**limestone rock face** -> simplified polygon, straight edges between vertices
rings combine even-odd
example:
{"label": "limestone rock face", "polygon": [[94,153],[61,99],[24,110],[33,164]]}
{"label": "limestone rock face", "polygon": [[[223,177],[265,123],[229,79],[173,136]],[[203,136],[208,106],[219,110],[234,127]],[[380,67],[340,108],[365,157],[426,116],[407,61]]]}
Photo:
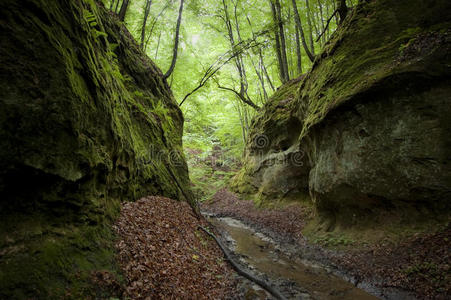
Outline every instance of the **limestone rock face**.
{"label": "limestone rock face", "polygon": [[[280,116],[271,101],[257,117],[251,130],[250,144],[254,133],[291,141],[288,145],[305,154],[307,161],[293,173],[286,172],[289,182],[297,181],[296,187],[300,190],[307,188],[319,213],[346,221],[350,215],[371,215],[380,208],[384,210],[399,209],[406,206],[426,208],[444,212],[449,211],[451,196],[451,134],[451,29],[451,3],[447,1],[406,1],[377,0],[363,1],[355,7],[316,59],[312,69],[298,85],[298,89],[285,114],[296,125],[294,131],[285,124],[279,126],[262,126],[261,118],[265,119],[264,125],[274,123]],[[233,187],[238,191],[257,193],[264,185],[260,175],[255,176],[251,171],[255,161],[247,154],[243,169],[235,179]],[[272,199],[278,199],[283,196],[278,190]],[[248,189],[248,183],[253,183],[253,189]],[[273,174],[284,174],[273,169]]]}
{"label": "limestone rock face", "polygon": [[287,83],[279,88],[252,122],[245,151],[244,165],[237,176],[232,181],[232,187],[237,193],[256,195],[255,199],[265,205],[278,200],[287,200],[302,197],[308,197],[308,180],[309,168],[305,167],[309,164],[305,151],[301,149],[297,139],[302,129],[299,119],[292,115],[294,100],[302,76]]}
{"label": "limestone rock face", "polygon": [[375,207],[387,208],[403,203],[442,209],[450,198],[451,187],[450,148],[451,136],[445,133],[450,131],[450,109],[451,81],[445,81],[423,91],[416,90],[414,95],[409,93],[416,88],[407,82],[401,91],[384,96],[382,100],[374,101],[374,97],[383,97],[376,95],[367,95],[365,104],[359,103],[343,110],[338,110],[329,116],[312,133],[315,152],[312,150],[312,159],[315,163],[310,172],[309,187],[320,209],[335,213],[356,209],[363,210]]}
{"label": "limestone rock face", "polygon": [[11,1],[7,0],[0,3],[0,254],[0,298],[55,297],[69,293],[74,297],[85,298],[87,277],[92,270],[105,269],[114,272],[111,244],[112,237],[107,225],[118,211],[120,201],[132,201],[146,195],[160,195],[192,202],[187,169],[182,149],[183,116],[158,67],[144,55],[123,25],[93,0],[67,1]]}

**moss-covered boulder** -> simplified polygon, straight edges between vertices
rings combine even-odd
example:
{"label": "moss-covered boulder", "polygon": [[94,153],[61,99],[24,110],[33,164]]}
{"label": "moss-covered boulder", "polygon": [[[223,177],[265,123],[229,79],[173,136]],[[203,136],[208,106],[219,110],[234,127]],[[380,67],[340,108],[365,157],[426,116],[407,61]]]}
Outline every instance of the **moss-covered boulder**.
{"label": "moss-covered boulder", "polygon": [[131,201],[145,195],[155,194],[192,202],[187,169],[182,150],[183,117],[173,96],[160,71],[153,62],[144,55],[123,25],[105,9],[92,0],[66,1],[51,1],[37,0],[19,1],[5,0],[0,3],[0,254],[0,298],[55,298],[60,296],[82,298],[88,295],[101,296],[102,291],[92,289],[88,281],[92,270],[107,270],[115,274],[110,223],[118,211],[120,201]]}
{"label": "moss-covered boulder", "polygon": [[[286,138],[288,126],[277,129],[279,136],[298,142],[298,150],[304,153],[308,160],[303,171],[298,171],[298,189],[306,188],[304,174],[308,173],[308,188],[319,214],[344,223],[352,223],[357,219],[363,220],[378,211],[402,210],[409,206],[418,212],[415,218],[420,216],[424,209],[431,211],[449,213],[451,194],[451,137],[449,133],[451,128],[451,2],[444,0],[431,1],[411,0],[373,0],[360,2],[350,13],[316,60],[311,70],[302,81],[298,92],[289,109],[289,119],[297,119],[298,128]],[[275,122],[281,115],[275,110],[265,108],[266,118]],[[257,119],[251,131],[265,135],[267,129]],[[241,180],[237,177],[235,185],[244,188],[251,179]],[[241,178],[246,174],[254,178],[250,172],[241,171]],[[245,166],[251,165],[246,161]]]}
{"label": "moss-covered boulder", "polygon": [[237,192],[248,196],[261,205],[271,204],[275,201],[289,200],[303,198],[308,198],[308,180],[309,168],[305,168],[309,162],[305,153],[300,147],[298,139],[302,127],[300,121],[292,113],[297,91],[303,76],[288,82],[279,88],[258,113],[252,121],[245,150],[243,167],[233,179],[231,185],[232,189]]}
{"label": "moss-covered boulder", "polygon": [[451,99],[451,3],[447,1],[400,1],[378,0],[364,2],[357,7],[329,43],[302,84],[295,114],[304,121],[300,138],[309,152],[311,167],[309,183],[314,202],[321,213],[332,216],[341,222],[354,223],[353,219],[364,219],[379,209],[384,211],[401,210],[408,206],[440,212],[449,211],[449,202],[451,198],[451,138],[450,133]]}

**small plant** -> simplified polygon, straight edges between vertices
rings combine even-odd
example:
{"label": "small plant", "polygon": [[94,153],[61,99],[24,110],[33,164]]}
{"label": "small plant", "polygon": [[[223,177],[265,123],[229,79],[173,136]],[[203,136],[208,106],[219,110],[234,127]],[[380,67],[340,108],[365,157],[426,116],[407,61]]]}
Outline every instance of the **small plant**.
{"label": "small plant", "polygon": [[328,236],[319,237],[313,240],[314,243],[319,244],[325,246],[346,246],[351,245],[355,243],[352,239],[347,238],[343,236],[338,236],[326,235]]}
{"label": "small plant", "polygon": [[138,97],[142,97],[145,95],[140,91],[136,90],[135,92],[134,90],[134,95]]}
{"label": "small plant", "polygon": [[438,268],[436,264],[428,262],[424,262],[422,263],[416,264],[407,268],[403,271],[408,275],[414,274],[425,275],[427,278],[427,273],[436,273]]}
{"label": "small plant", "polygon": [[86,10],[83,10],[83,17],[88,24],[91,29],[91,32],[96,40],[101,36],[105,37],[105,40],[108,36],[108,34],[95,28],[96,26],[97,28],[98,24],[97,18],[93,13],[88,10],[84,9]]}
{"label": "small plant", "polygon": [[174,126],[173,122],[172,117],[169,116],[169,109],[164,105],[162,101],[158,101],[154,106],[152,112],[158,116],[161,120],[163,122],[167,122],[170,127],[173,128]]}

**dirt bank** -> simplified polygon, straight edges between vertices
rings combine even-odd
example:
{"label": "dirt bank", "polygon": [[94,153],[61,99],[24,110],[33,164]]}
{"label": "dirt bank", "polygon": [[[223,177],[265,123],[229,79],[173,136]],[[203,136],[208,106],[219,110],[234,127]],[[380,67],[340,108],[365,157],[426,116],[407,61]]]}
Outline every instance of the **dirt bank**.
{"label": "dirt bank", "polygon": [[[210,202],[204,204],[201,210],[219,216],[229,216],[240,220],[259,231],[264,233],[280,243],[286,252],[292,255],[313,261],[333,269],[335,273],[340,275],[360,287],[370,291],[380,297],[388,299],[409,299],[413,298],[426,299],[451,299],[450,267],[451,231],[450,225],[428,234],[417,233],[396,243],[383,240],[371,244],[365,243],[340,241],[336,244],[321,245],[321,241],[306,238],[302,232],[312,214],[311,209],[298,205],[289,205],[284,208],[268,210],[255,208],[252,202],[241,200],[233,193],[223,189],[214,195]],[[333,247],[339,243],[340,247]]]}

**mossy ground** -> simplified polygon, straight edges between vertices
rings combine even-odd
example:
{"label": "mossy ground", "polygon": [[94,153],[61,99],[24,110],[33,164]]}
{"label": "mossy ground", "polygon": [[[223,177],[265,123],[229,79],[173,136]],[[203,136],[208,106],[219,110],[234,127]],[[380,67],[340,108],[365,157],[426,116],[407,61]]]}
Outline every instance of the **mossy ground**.
{"label": "mossy ground", "polygon": [[[403,210],[395,211],[391,213],[383,212],[364,218],[358,218],[354,215],[354,222],[346,225],[342,223],[334,223],[330,217],[319,217],[318,215],[310,220],[305,227],[302,234],[311,242],[335,249],[347,250],[360,249],[365,249],[379,244],[396,245],[405,240],[412,237],[428,233],[438,232],[448,227],[451,220],[444,215],[436,214],[426,211],[420,212],[413,208],[409,209],[404,206]],[[350,215],[349,219],[353,219]]]}
{"label": "mossy ground", "polygon": [[121,282],[122,278],[116,263],[113,243],[115,239],[108,222],[102,225],[91,226],[87,225],[79,226],[72,224],[60,224],[42,215],[25,215],[17,215],[13,216],[24,221],[18,224],[12,217],[4,219],[10,225],[2,229],[1,251],[0,296],[12,299],[28,299],[33,298],[48,299],[72,298],[77,299],[119,297],[121,290],[104,290],[101,286],[94,284],[93,277],[96,271],[110,272],[117,282]]}

